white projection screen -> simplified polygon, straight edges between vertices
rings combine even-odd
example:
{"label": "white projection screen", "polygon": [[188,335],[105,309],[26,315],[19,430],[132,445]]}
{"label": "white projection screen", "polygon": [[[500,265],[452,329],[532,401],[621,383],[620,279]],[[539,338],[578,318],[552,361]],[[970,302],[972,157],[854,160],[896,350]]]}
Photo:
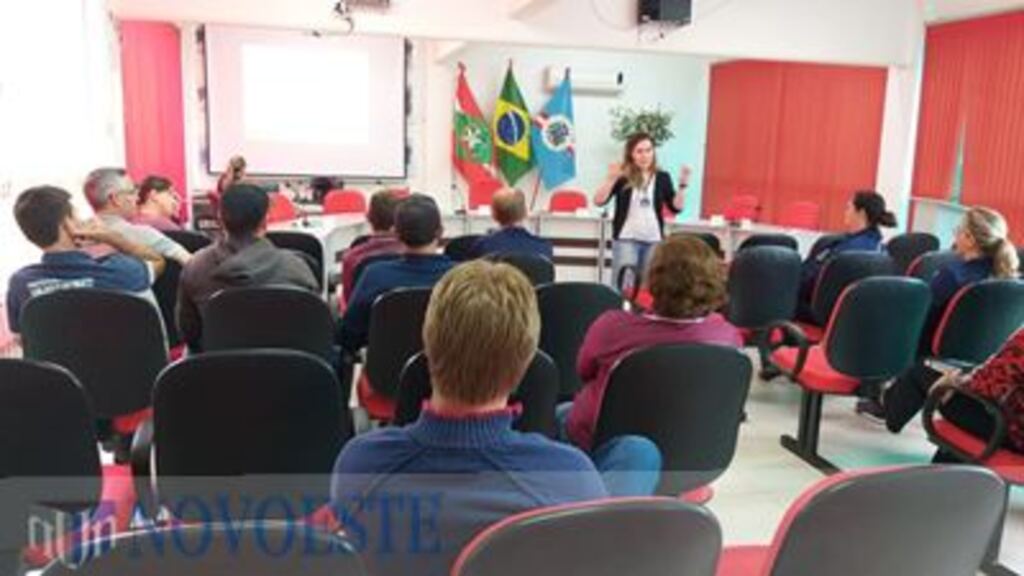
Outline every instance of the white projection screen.
{"label": "white projection screen", "polygon": [[233,155],[241,154],[246,158],[250,175],[335,175],[372,178],[405,178],[405,43],[402,38],[363,36],[316,36],[310,33],[209,25],[205,27],[209,161],[211,173],[221,171]]}

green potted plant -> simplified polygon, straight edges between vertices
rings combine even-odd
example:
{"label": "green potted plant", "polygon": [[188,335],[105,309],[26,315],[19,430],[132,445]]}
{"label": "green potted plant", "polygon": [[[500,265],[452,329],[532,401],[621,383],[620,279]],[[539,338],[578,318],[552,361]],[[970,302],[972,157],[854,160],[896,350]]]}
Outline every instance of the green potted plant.
{"label": "green potted plant", "polygon": [[672,138],[674,134],[671,128],[673,113],[664,111],[659,107],[652,109],[643,108],[635,109],[620,106],[611,110],[612,128],[611,135],[616,141],[625,142],[633,133],[644,132],[651,136],[656,146],[659,146]]}

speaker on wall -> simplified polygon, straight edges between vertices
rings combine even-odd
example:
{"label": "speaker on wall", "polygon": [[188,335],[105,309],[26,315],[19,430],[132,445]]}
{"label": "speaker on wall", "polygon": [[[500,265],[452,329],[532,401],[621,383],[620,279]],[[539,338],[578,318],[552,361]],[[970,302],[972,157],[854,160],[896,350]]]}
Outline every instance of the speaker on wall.
{"label": "speaker on wall", "polygon": [[682,25],[690,24],[692,15],[692,0],[639,0],[638,18],[641,24],[656,22],[672,23]]}

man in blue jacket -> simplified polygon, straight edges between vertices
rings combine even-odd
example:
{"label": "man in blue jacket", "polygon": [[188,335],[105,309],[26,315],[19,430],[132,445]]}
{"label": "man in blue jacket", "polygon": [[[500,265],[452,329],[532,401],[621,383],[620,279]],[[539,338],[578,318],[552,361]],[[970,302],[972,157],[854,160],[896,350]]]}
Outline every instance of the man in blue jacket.
{"label": "man in blue jacket", "polygon": [[492,199],[491,209],[492,217],[501,228],[479,239],[473,246],[470,253],[472,258],[482,257],[489,254],[512,253],[524,253],[542,257],[551,260],[553,256],[553,250],[550,242],[531,233],[523,226],[527,216],[525,195],[517,189],[506,188],[496,192]]}

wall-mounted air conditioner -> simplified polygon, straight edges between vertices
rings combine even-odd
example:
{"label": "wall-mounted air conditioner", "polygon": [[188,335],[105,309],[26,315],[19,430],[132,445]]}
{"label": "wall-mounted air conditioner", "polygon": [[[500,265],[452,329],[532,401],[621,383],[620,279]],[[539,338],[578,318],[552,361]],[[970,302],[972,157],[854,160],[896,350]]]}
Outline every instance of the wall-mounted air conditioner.
{"label": "wall-mounted air conditioner", "polygon": [[[614,96],[620,94],[625,88],[625,80],[622,71],[582,69],[572,68],[571,77],[573,92],[579,94],[588,94]],[[544,87],[549,92],[554,92],[562,82],[566,71],[564,67],[550,66],[545,70]]]}

